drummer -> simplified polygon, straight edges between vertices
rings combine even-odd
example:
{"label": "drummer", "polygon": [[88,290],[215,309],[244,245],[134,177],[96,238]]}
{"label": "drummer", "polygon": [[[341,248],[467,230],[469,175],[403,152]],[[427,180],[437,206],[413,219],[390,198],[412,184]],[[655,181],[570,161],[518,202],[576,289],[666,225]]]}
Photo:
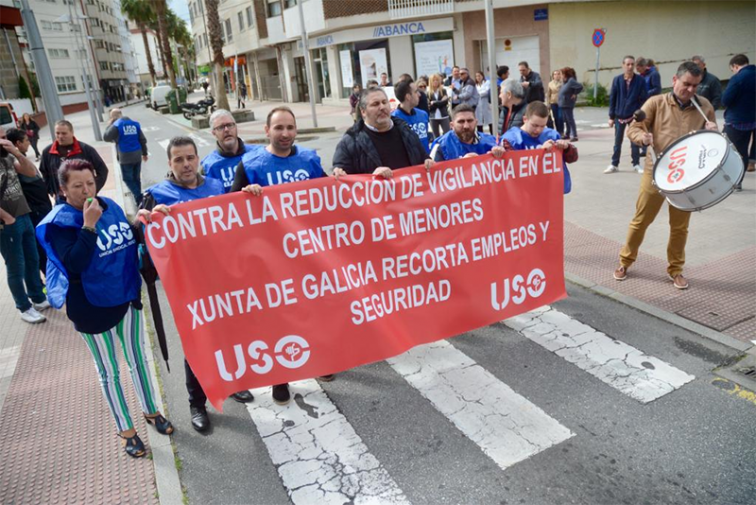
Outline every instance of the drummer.
{"label": "drummer", "polygon": [[[642,107],[647,117],[644,121],[631,123],[627,131],[627,137],[636,144],[650,145],[657,154],[662,152],[672,143],[689,132],[702,129],[717,130],[714,108],[707,99],[699,96],[694,97],[708,119],[707,122],[691,101],[704,74],[695,63],[689,61],[681,64],[672,78],[672,92],[649,98]],[[614,278],[619,281],[627,279],[629,269],[635,261],[647,228],[654,221],[665,199],[653,185],[653,158],[647,155],[636,206],[636,213],[629,226],[626,242],[619,253],[620,264],[614,273]],[[667,274],[676,289],[687,289],[689,284],[683,273],[688,227],[691,213],[669,206],[670,236],[667,249],[668,263]]]}

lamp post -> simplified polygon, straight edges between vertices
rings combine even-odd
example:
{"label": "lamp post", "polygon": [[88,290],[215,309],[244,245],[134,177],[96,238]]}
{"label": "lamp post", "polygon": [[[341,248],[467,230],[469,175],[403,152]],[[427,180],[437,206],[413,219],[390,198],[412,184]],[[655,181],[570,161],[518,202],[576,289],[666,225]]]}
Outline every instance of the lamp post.
{"label": "lamp post", "polygon": [[315,96],[316,90],[314,86],[311,57],[309,49],[308,37],[305,26],[303,7],[302,4],[303,0],[297,0],[300,21],[300,25],[303,49],[305,59],[306,73],[308,83],[311,112],[313,120],[313,127],[318,128],[315,104]]}

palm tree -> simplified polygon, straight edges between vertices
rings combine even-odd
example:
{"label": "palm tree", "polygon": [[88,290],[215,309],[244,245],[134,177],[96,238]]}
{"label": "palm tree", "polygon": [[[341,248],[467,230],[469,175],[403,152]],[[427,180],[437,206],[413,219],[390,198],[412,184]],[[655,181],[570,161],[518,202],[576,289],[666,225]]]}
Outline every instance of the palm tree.
{"label": "palm tree", "polygon": [[126,17],[136,24],[138,29],[141,33],[146,54],[148,68],[151,79],[152,86],[156,86],[156,74],[149,43],[147,35],[148,25],[152,23],[155,17],[154,11],[150,3],[146,0],[121,0],[121,10]]}
{"label": "palm tree", "polygon": [[213,56],[213,64],[216,77],[216,96],[218,108],[230,110],[225,88],[223,77],[223,72],[225,61],[223,53],[223,43],[221,37],[221,29],[218,11],[219,0],[205,0],[206,13],[207,17],[207,25]]}
{"label": "palm tree", "polygon": [[168,10],[166,0],[155,0],[153,4],[155,9],[163,56],[165,60],[165,69],[169,77],[171,88],[176,89],[177,85],[173,65],[173,57],[170,48],[169,36],[168,32],[167,13]]}

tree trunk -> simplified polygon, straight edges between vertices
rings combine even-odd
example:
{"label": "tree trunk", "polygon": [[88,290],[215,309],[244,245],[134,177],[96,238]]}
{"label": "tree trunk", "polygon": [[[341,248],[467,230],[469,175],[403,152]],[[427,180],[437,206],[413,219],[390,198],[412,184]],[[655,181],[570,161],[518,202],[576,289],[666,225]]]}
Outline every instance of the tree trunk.
{"label": "tree trunk", "polygon": [[139,29],[141,32],[146,53],[146,57],[149,71],[151,78],[152,86],[155,87],[156,85],[156,75],[153,61],[149,44],[149,40],[147,36],[147,29],[143,24],[139,24]]}
{"label": "tree trunk", "polygon": [[166,65],[165,69],[169,77],[171,88],[176,89],[177,87],[176,79],[173,66],[173,57],[170,47],[169,34],[167,33],[166,6],[166,0],[158,0],[154,3],[158,25],[158,30],[161,36],[161,42]]}
{"label": "tree trunk", "polygon": [[223,72],[225,61],[223,53],[223,43],[221,37],[220,21],[218,11],[218,0],[205,0],[205,4],[208,24],[207,26],[213,55],[214,70],[216,78],[216,93],[217,107],[221,109],[230,110],[228,99],[223,78]]}

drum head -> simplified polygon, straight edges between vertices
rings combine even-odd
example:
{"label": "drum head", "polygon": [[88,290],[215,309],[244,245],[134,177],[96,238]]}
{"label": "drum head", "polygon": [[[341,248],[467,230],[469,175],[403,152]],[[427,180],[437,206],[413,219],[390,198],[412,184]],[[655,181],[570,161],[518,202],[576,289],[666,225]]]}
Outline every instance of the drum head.
{"label": "drum head", "polygon": [[654,180],[658,188],[664,192],[679,192],[696,185],[708,178],[723,162],[729,149],[729,144],[726,138],[718,132],[712,131],[697,131],[682,137],[669,146],[657,162],[654,168]]}

